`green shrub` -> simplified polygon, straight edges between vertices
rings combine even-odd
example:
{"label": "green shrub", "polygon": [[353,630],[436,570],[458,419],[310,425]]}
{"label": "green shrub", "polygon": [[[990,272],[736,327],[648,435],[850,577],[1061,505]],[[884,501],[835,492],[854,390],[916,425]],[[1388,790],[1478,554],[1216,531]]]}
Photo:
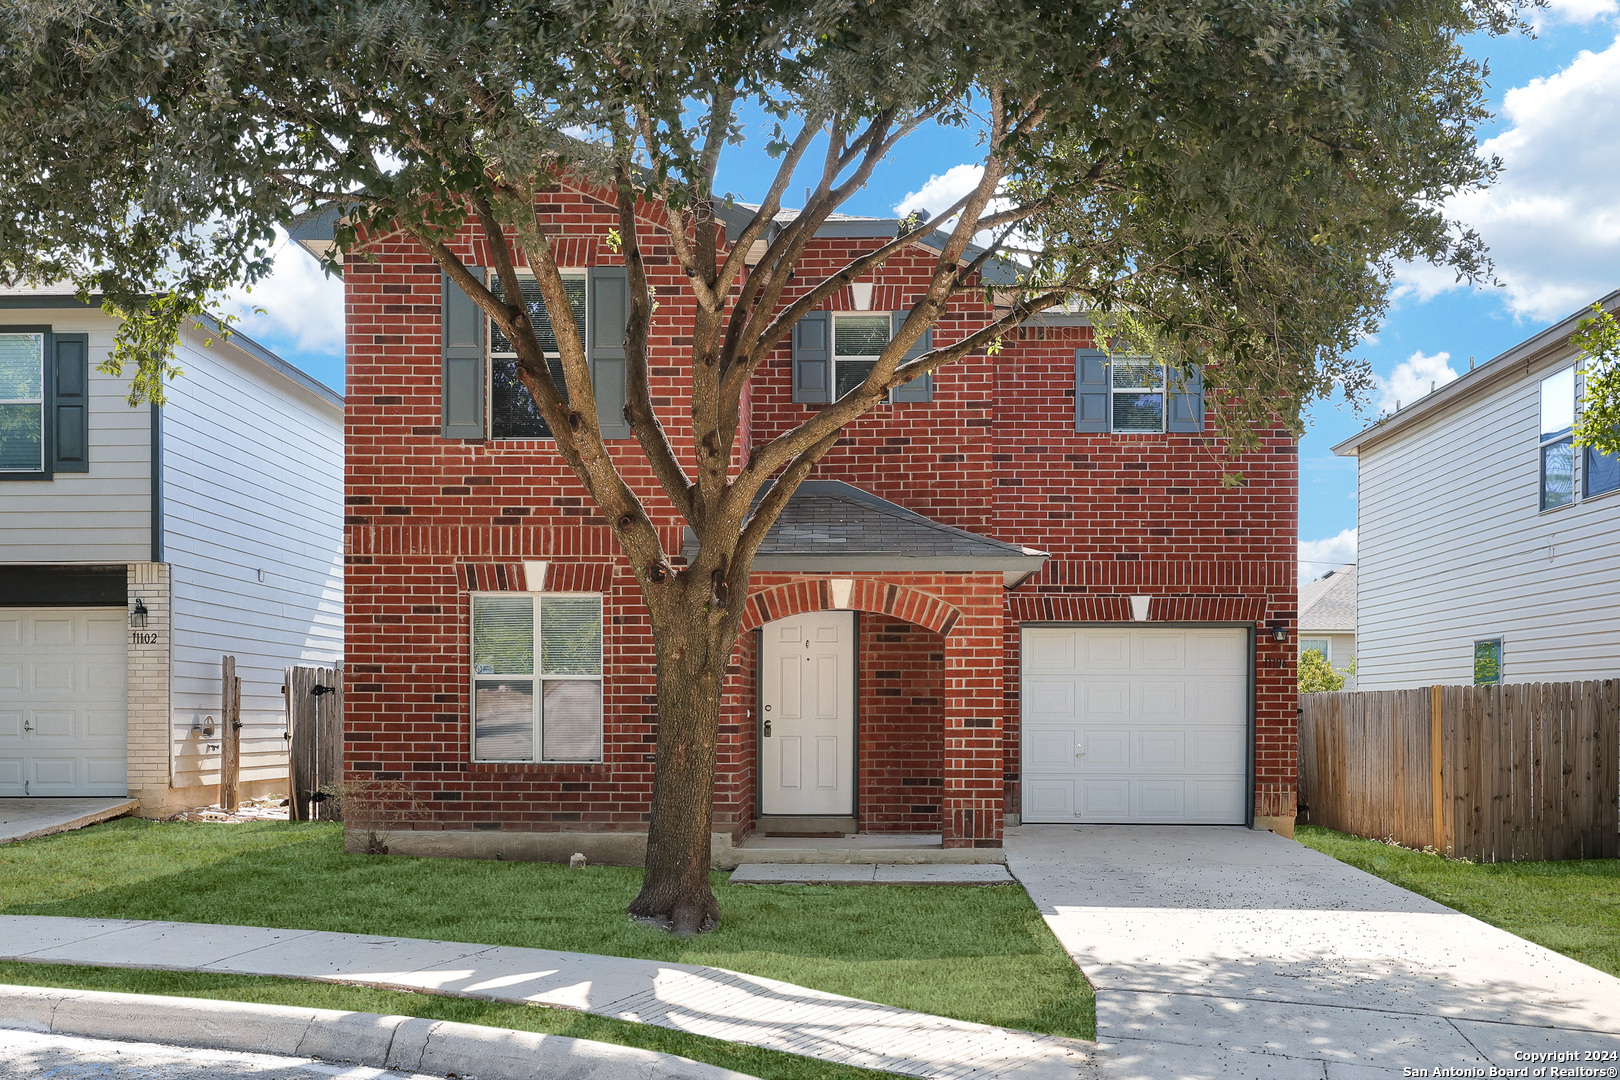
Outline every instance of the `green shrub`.
{"label": "green shrub", "polygon": [[1346,680],[1346,676],[1335,671],[1322,651],[1318,649],[1311,649],[1301,654],[1298,663],[1298,688],[1300,693],[1330,692],[1342,690]]}

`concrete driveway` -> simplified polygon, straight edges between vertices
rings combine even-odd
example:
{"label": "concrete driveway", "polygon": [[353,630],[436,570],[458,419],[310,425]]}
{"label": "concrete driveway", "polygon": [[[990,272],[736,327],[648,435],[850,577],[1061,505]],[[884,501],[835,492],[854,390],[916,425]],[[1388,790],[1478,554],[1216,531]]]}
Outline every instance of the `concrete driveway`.
{"label": "concrete driveway", "polygon": [[1121,1080],[1267,1077],[1354,1080],[1410,1076],[1620,1076],[1620,980],[1451,910],[1274,834],[1228,827],[1026,826],[1006,832],[1007,865],[1035,900],[1051,928],[1097,989],[1099,1058],[1107,1075]]}

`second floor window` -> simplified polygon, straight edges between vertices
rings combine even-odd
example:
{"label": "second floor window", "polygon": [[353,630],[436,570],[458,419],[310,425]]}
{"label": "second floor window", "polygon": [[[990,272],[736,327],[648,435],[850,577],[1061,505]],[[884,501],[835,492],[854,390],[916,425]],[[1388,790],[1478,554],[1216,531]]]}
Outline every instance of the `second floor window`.
{"label": "second floor window", "polygon": [[1112,430],[1117,433],[1160,432],[1164,431],[1165,397],[1165,366],[1150,357],[1137,355],[1115,355],[1110,359],[1112,403]]}
{"label": "second floor window", "polygon": [[[518,362],[512,342],[492,324],[490,328],[490,435],[494,438],[552,438],[552,433],[531,396],[518,377]],[[531,274],[521,274],[520,279],[523,301],[536,336],[546,355],[553,380],[566,397],[566,387],[551,320],[542,301],[537,283]],[[565,271],[562,276],[568,293],[576,327],[583,341],[586,330],[586,273]],[[503,289],[497,276],[490,286],[498,297]]]}
{"label": "second floor window", "polygon": [[1575,412],[1575,368],[1569,367],[1542,379],[1540,383],[1540,507],[1543,511],[1567,505],[1574,501],[1574,479],[1575,457],[1572,435]]}
{"label": "second floor window", "polygon": [[870,374],[877,360],[891,340],[891,316],[887,313],[872,314],[840,314],[834,316],[834,399],[840,398],[863,382]]}
{"label": "second floor window", "polygon": [[0,472],[21,472],[38,473],[44,468],[45,354],[44,335],[39,333],[0,333]]}

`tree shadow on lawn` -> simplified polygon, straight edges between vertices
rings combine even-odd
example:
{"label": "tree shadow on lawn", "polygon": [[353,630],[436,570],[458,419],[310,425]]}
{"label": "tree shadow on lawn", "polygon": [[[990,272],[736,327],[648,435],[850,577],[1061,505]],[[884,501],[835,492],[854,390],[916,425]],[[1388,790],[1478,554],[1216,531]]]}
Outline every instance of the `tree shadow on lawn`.
{"label": "tree shadow on lawn", "polygon": [[713,877],[725,919],[719,931],[687,940],[631,923],[624,911],[640,886],[640,869],[345,854],[340,826],[320,824],[180,824],[122,821],[0,850],[0,910],[5,913],[269,926],[564,950],[724,967],[845,995],[977,1022],[1082,1038],[1094,1038],[1093,997],[1089,986],[1019,887],[730,886],[722,872]]}

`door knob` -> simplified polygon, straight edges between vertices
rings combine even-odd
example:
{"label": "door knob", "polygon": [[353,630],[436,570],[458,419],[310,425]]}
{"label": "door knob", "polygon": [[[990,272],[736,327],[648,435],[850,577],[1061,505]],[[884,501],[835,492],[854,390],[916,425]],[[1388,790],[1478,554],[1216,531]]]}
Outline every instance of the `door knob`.
{"label": "door knob", "polygon": [[1084,756],[1084,752],[1085,754],[1083,743],[1081,743],[1076,745],[1076,756]]}
{"label": "door knob", "polygon": [[772,724],[770,720],[766,719],[763,725],[763,736],[767,738],[772,737]]}

